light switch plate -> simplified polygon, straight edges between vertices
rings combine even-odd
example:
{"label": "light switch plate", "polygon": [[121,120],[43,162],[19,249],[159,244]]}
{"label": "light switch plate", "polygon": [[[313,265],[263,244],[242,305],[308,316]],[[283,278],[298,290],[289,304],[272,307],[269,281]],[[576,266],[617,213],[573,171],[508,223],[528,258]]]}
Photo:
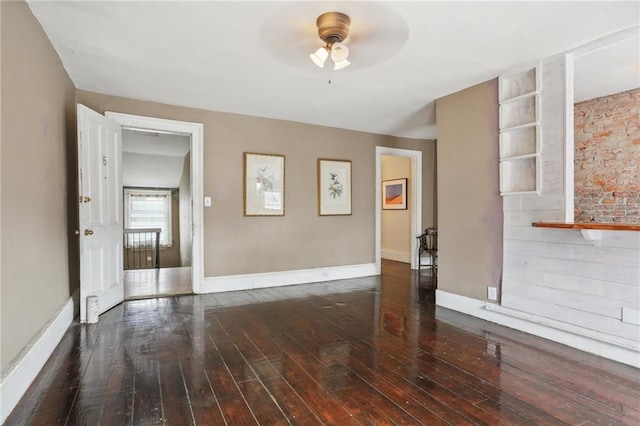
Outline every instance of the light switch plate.
{"label": "light switch plate", "polygon": [[204,206],[206,207],[210,207],[212,204],[211,197],[204,197]]}

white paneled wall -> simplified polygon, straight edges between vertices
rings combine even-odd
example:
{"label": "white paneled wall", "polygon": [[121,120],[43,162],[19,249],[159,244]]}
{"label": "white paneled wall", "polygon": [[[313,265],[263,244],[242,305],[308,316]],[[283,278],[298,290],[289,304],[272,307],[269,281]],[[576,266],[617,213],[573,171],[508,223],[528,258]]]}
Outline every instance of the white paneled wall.
{"label": "white paneled wall", "polygon": [[572,206],[573,144],[565,146],[565,121],[572,126],[572,120],[566,113],[571,90],[566,91],[567,69],[565,55],[561,55],[542,61],[541,108],[541,122],[542,138],[540,151],[541,181],[540,194],[504,197],[504,265],[502,289],[502,307],[529,314],[529,318],[540,318],[542,323],[556,322],[569,324],[573,333],[638,351],[640,339],[640,326],[622,318],[623,307],[634,315],[640,308],[640,232],[602,231],[602,240],[591,241],[584,239],[580,230],[533,228],[530,223],[540,221],[564,221],[574,213],[564,206]]}

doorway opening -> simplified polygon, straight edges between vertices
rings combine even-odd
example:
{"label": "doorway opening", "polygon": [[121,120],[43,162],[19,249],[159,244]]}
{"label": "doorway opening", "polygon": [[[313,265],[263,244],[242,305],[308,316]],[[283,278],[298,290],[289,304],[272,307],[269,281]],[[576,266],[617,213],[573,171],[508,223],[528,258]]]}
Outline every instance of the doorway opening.
{"label": "doorway opening", "polygon": [[122,170],[124,231],[123,240],[123,279],[125,299],[132,299],[185,294],[192,293],[191,270],[192,236],[190,230],[191,224],[190,137],[185,135],[124,128],[122,132]]}
{"label": "doorway opening", "polygon": [[[124,261],[138,257],[124,272],[125,298],[130,299],[175,294],[202,293],[204,283],[202,220],[203,216],[202,193],[202,171],[203,125],[198,123],[185,122],[110,112],[104,114],[122,126],[123,140],[123,186],[125,197],[123,210],[125,229],[144,228],[153,230],[152,234],[156,237],[155,243],[135,242],[133,236],[124,237]],[[154,254],[143,252],[151,245],[160,249]]]}
{"label": "doorway opening", "polygon": [[412,162],[410,157],[390,155],[381,155],[382,200],[381,223],[381,255],[382,259],[411,264],[411,245],[415,242],[411,230],[411,211],[408,204],[407,190],[413,186],[412,173]]}
{"label": "doorway opening", "polygon": [[416,260],[417,252],[417,248],[413,237],[417,237],[421,233],[422,221],[422,152],[420,151],[377,146],[376,149],[376,179],[375,186],[376,190],[375,227],[375,259],[377,274],[381,274],[382,244],[382,208],[383,156],[404,157],[410,159],[410,167],[407,171],[407,208],[410,217],[409,232],[411,241],[409,244],[409,262],[412,269],[417,269],[417,264]]}

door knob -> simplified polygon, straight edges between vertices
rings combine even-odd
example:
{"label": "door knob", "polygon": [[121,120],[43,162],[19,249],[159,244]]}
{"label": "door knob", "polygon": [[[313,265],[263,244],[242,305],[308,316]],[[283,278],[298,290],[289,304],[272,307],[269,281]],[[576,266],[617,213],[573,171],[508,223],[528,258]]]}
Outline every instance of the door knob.
{"label": "door knob", "polygon": [[75,230],[74,233],[76,235],[80,235],[80,231],[79,230]]}
{"label": "door knob", "polygon": [[86,237],[87,236],[93,235],[94,231],[89,229],[85,229],[84,233]]}

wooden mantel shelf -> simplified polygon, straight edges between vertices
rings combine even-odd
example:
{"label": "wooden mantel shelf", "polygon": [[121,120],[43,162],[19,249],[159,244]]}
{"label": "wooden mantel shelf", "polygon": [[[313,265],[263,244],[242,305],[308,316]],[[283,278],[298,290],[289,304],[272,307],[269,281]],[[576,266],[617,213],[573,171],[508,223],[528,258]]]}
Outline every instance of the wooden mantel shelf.
{"label": "wooden mantel shelf", "polygon": [[603,231],[640,231],[640,224],[625,224],[603,223],[592,223],[594,222],[582,223],[554,222],[535,222],[531,224],[534,227],[548,228],[565,229],[573,229],[580,230],[585,240],[594,241],[594,244],[600,244]]}
{"label": "wooden mantel shelf", "polygon": [[536,222],[532,223],[532,227],[555,228],[568,229],[591,230],[623,231],[640,231],[640,224],[628,224],[606,223],[595,223],[591,222],[585,223],[552,222],[551,222]]}

